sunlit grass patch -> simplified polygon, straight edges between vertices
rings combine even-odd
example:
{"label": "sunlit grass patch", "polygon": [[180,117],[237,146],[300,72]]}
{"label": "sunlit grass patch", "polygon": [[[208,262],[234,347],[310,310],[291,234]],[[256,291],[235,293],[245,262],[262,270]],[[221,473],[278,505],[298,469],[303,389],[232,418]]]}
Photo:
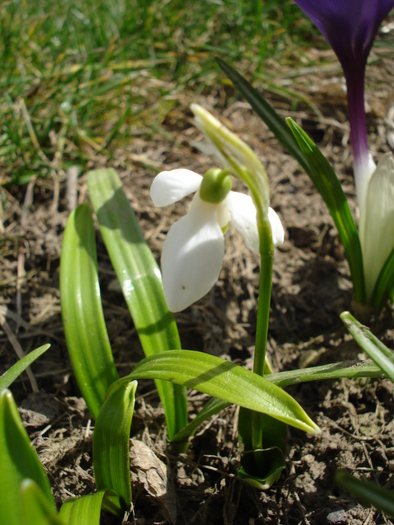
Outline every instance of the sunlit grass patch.
{"label": "sunlit grass patch", "polygon": [[3,73],[0,79],[1,100],[0,163],[3,173],[3,183],[25,183],[33,176],[46,176],[52,172],[60,173],[74,163],[85,169],[87,160],[103,150],[110,157],[116,144],[129,142],[132,136],[149,133],[158,126],[168,112],[179,103],[181,95],[186,92],[201,93],[207,87],[221,84],[223,78],[213,59],[216,55],[235,61],[250,60],[258,71],[261,60],[294,60],[294,48],[301,45],[311,27],[308,22],[300,18],[296,6],[286,1],[248,2],[224,0],[191,2],[152,0],[138,0],[131,2],[95,0],[55,2],[44,0],[36,4],[22,0],[5,1],[0,8],[0,52]]}

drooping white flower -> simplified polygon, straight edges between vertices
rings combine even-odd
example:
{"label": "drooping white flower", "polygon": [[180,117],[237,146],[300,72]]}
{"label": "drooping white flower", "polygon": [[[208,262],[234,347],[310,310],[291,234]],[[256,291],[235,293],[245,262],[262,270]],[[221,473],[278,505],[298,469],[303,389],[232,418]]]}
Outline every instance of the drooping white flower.
{"label": "drooping white flower", "polygon": [[[187,169],[177,169],[158,173],[151,186],[151,196],[155,205],[159,207],[171,204],[190,194],[195,193],[188,213],[174,224],[169,231],[164,244],[161,259],[164,292],[169,309],[174,312],[183,310],[208,293],[218,279],[224,256],[224,232],[230,221],[244,238],[248,248],[259,254],[259,238],[256,219],[256,209],[251,198],[247,195],[231,191],[219,202],[213,203],[202,199],[199,192],[203,177]],[[284,229],[277,214],[269,207],[268,216],[271,226],[274,247],[280,245],[284,239]]]}

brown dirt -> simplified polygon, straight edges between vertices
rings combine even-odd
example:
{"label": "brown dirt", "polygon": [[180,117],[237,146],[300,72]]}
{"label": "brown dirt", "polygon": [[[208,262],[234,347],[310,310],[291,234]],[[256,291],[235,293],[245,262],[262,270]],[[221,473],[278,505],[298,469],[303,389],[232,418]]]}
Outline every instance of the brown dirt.
{"label": "brown dirt", "polygon": [[[192,440],[187,454],[177,456],[166,441],[162,411],[152,382],[140,382],[133,425],[132,469],[134,507],[125,522],[140,524],[168,523],[187,524],[343,524],[359,525],[392,523],[379,512],[364,507],[334,484],[333,476],[340,467],[394,489],[392,473],[394,462],[393,385],[387,381],[342,381],[300,385],[289,390],[323,430],[316,438],[291,429],[289,434],[287,467],[278,483],[264,493],[247,487],[235,477],[240,457],[236,434],[237,411],[233,406],[206,423]],[[33,394],[27,377],[21,377],[12,387],[30,436],[49,475],[57,501],[94,491],[92,464],[92,421],[82,400],[68,361],[60,314],[58,278],[62,233],[68,216],[65,181],[60,181],[60,199],[54,201],[53,181],[37,180],[28,187],[11,189],[4,204],[4,241],[0,253],[2,295],[0,309],[25,352],[49,341],[53,347],[32,367],[40,392]],[[276,251],[268,349],[275,371],[357,357],[361,353],[341,324],[338,313],[351,308],[351,282],[343,251],[331,218],[308,177],[300,171],[296,162],[286,153],[244,102],[226,103],[228,93],[222,88],[199,100],[242,137],[260,156],[270,178],[272,204],[283,220],[286,231],[286,242]],[[218,284],[204,299],[176,316],[184,348],[197,349],[251,364],[255,327],[258,284],[258,259],[246,251],[237,233],[230,229],[226,237],[226,259]],[[118,151],[110,163],[104,157],[92,157],[90,168],[109,166],[116,168],[152,249],[158,257],[167,229],[185,209],[185,202],[165,210],[154,209],[148,194],[153,175],[163,168],[187,167],[201,173],[212,166],[210,159],[202,156],[192,143],[202,138],[194,126],[188,104],[196,98],[191,94],[166,116],[159,134],[135,138]],[[322,113],[318,116],[309,105],[300,103],[294,114],[287,99],[271,96],[273,104],[284,115],[295,114],[334,165],[354,211],[355,204],[345,98],[339,69],[298,78],[292,88],[309,97]],[[98,246],[102,293],[109,334],[120,373],[125,375],[143,356],[129,313],[115,282],[115,276],[99,237]],[[372,154],[387,152],[394,124],[386,118],[393,100],[394,73],[393,62],[383,50],[368,70],[369,102],[368,122]],[[370,320],[371,329],[389,346],[393,347],[393,310],[387,309]],[[13,345],[3,332],[0,341],[0,374],[16,360]],[[206,398],[194,392],[190,394],[191,414],[200,409]],[[83,175],[78,181],[79,201],[87,198],[86,181]],[[103,524],[118,523],[112,517],[103,516]]]}

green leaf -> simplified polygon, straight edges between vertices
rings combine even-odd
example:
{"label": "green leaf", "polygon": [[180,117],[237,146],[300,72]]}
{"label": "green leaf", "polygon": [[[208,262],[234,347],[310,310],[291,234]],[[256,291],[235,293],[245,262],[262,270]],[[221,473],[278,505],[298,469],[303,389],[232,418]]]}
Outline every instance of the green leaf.
{"label": "green leaf", "polygon": [[267,414],[288,424],[307,432],[316,433],[320,431],[316,424],[310,419],[300,406],[291,396],[268,380],[246,369],[220,358],[200,352],[185,350],[173,350],[146,358],[137,365],[128,377],[130,379],[150,379],[157,378],[186,386],[224,400],[231,404],[236,404],[255,411]]}
{"label": "green leaf", "polygon": [[241,458],[242,468],[237,472],[238,477],[248,484],[261,490],[265,490],[272,486],[279,478],[282,471],[285,467],[285,459],[287,431],[287,425],[282,422],[266,414],[262,414],[245,409],[241,407],[239,414],[238,429],[240,441],[244,448]]}
{"label": "green leaf", "polygon": [[314,183],[326,204],[332,216],[339,233],[351,271],[354,289],[354,300],[364,305],[366,299],[361,248],[357,230],[347,202],[346,197],[336,176],[330,165],[315,145],[303,131],[291,119],[287,119],[290,129],[286,126],[285,122],[265,99],[237,71],[220,59],[217,59],[218,64],[260,117],[271,130],[279,141],[299,163]]}
{"label": "green leaf", "polygon": [[38,525],[66,525],[66,522],[61,519],[53,505],[49,501],[37,484],[32,479],[27,479],[22,482],[20,489],[21,502],[23,517],[21,524]]}
{"label": "green leaf", "polygon": [[30,352],[17,362],[0,377],[0,390],[8,388],[22,373],[24,371],[38,358],[50,348],[51,344],[46,344]]}
{"label": "green leaf", "polygon": [[39,488],[51,507],[55,512],[56,508],[52,495],[49,482],[35,450],[31,446],[29,438],[23,425],[11,392],[3,389],[0,393],[0,511],[0,523],[10,525],[20,525],[24,522],[20,490],[21,485],[26,478],[33,480]]}
{"label": "green leaf", "polygon": [[307,160],[300,149],[296,140],[282,117],[281,118],[272,107],[247,80],[228,64],[219,58],[216,58],[217,63],[249,103],[258,115],[265,123],[274,134],[279,141],[299,163],[307,173],[310,169]]}
{"label": "green leaf", "polygon": [[208,419],[222,410],[228,407],[232,403],[229,403],[220,399],[212,398],[207,402],[203,408],[192,421],[174,436],[172,441],[173,443],[186,441],[189,437],[193,436],[196,431],[202,423]]}
{"label": "green leaf", "polygon": [[347,490],[366,503],[373,506],[378,509],[391,516],[394,517],[394,493],[371,482],[360,480],[343,471],[338,471],[335,477],[335,481]]}
{"label": "green leaf", "polygon": [[390,254],[385,263],[380,273],[374,288],[370,301],[371,306],[376,308],[380,308],[383,304],[387,297],[394,303],[394,248]]}
{"label": "green leaf", "polygon": [[108,337],[102,308],[98,274],[94,226],[89,206],[81,205],[71,213],[65,230],[62,248],[60,268],[60,292],[62,316],[68,351],[75,375],[82,394],[92,415],[96,419],[105,397],[106,392],[110,385],[118,378]]}
{"label": "green leaf", "polygon": [[101,409],[96,422],[93,443],[93,464],[96,484],[98,491],[108,489],[113,490],[119,497],[122,507],[127,511],[131,506],[131,488],[129,452],[130,442],[130,431],[135,401],[136,381],[131,381],[127,378],[122,378],[113,384],[110,388],[106,399]]}
{"label": "green leaf", "polygon": [[[91,171],[88,176],[88,184],[91,200],[97,216],[102,236],[121,286],[129,309],[139,336],[145,355],[149,356],[163,351],[181,348],[177,327],[172,314],[168,309],[165,301],[160,271],[151,251],[145,241],[137,220],[125,194],[118,176],[113,169]],[[185,389],[172,384],[155,381],[164,409],[170,441],[175,434],[187,424],[187,401]]]}
{"label": "green leaf", "polygon": [[101,490],[99,492],[78,498],[72,498],[64,502],[60,510],[60,516],[66,525],[100,525],[100,517],[102,509],[108,510],[108,506],[111,510],[111,513],[121,518],[123,516],[124,512],[121,507],[118,496],[112,490]]}
{"label": "green leaf", "polygon": [[366,296],[361,247],[358,232],[351,213],[347,200],[340,183],[332,167],[313,141],[310,138],[291,118],[287,118],[286,120],[298,144],[300,149],[307,160],[310,169],[306,171],[325,202],[337,228],[342,242],[349,265],[353,284],[353,295],[355,301],[364,304],[366,300]]}
{"label": "green leaf", "polygon": [[377,338],[371,333],[369,329],[360,323],[348,312],[343,312],[340,316],[346,327],[357,343],[364,351],[394,384],[394,353],[388,348]]}
{"label": "green leaf", "polygon": [[308,382],[335,379],[347,378],[351,379],[367,377],[378,378],[383,375],[381,369],[372,363],[362,363],[355,361],[342,362],[332,363],[315,367],[275,373],[267,376],[268,380],[281,387]]}

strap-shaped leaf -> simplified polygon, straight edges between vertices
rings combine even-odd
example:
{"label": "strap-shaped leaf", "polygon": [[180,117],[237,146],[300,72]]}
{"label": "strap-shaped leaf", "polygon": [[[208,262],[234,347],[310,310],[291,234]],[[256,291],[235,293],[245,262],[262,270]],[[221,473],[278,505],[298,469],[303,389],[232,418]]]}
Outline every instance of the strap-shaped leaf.
{"label": "strap-shaped leaf", "polygon": [[67,525],[67,523],[61,519],[53,505],[49,501],[37,484],[32,479],[27,479],[22,482],[20,489],[21,504],[23,515],[23,520],[20,524],[39,525]]}
{"label": "strap-shaped leaf", "polygon": [[51,507],[55,512],[56,508],[49,482],[35,450],[31,446],[29,438],[23,425],[11,392],[3,389],[0,393],[0,513],[0,523],[10,525],[20,525],[24,523],[23,510],[21,503],[20,487],[27,478],[33,480],[39,488]]}
{"label": "strap-shaped leaf", "polygon": [[228,64],[219,58],[215,58],[218,64],[235,86],[250,104],[254,110],[274,134],[279,141],[299,163],[307,173],[310,169],[308,162],[299,147],[298,144],[286,123],[277,113],[274,109],[244,77]]}
{"label": "strap-shaped leaf", "polygon": [[369,329],[360,323],[348,312],[343,312],[340,316],[346,327],[357,343],[364,351],[394,384],[394,353],[372,334]]}
{"label": "strap-shaped leaf", "polygon": [[390,254],[385,263],[380,273],[377,281],[374,288],[370,301],[371,306],[378,308],[382,307],[384,301],[388,298],[394,303],[394,248]]}
{"label": "strap-shaped leaf", "polygon": [[51,344],[46,344],[32,351],[27,354],[17,362],[3,374],[0,378],[0,390],[8,388],[31,364],[50,348]]}
{"label": "strap-shaped leaf", "polygon": [[110,385],[118,378],[108,337],[102,308],[98,274],[94,226],[90,209],[88,205],[81,205],[71,213],[64,234],[62,249],[60,269],[60,290],[62,315],[68,351],[75,375],[83,396],[92,415],[96,419],[105,397],[106,392]]}
{"label": "strap-shaped leaf", "polygon": [[394,493],[385,488],[371,482],[360,480],[343,471],[338,471],[335,477],[335,481],[347,490],[367,504],[371,505],[389,515],[394,516]]}
{"label": "strap-shaped leaf", "polygon": [[[382,370],[376,365],[372,363],[361,363],[357,361],[349,361],[329,364],[297,370],[275,373],[265,376],[266,379],[281,387],[308,382],[326,380],[332,380],[344,378],[348,378],[353,379],[362,377],[379,378],[383,375]],[[193,435],[199,426],[206,420],[213,415],[219,412],[231,404],[230,402],[214,398],[208,402],[195,418],[173,438],[177,441],[182,441]]]}
{"label": "strap-shaped leaf", "polygon": [[316,187],[325,202],[337,228],[342,242],[349,265],[353,284],[353,294],[355,301],[364,304],[366,300],[362,253],[358,232],[345,195],[336,174],[327,160],[316,145],[304,131],[301,127],[296,124],[291,118],[287,118],[286,120],[298,144],[300,149],[307,160],[310,169],[307,173]]}
{"label": "strap-shaped leaf", "polygon": [[[112,169],[91,171],[88,176],[88,184],[91,200],[98,219],[100,230],[136,328],[146,357],[167,350],[177,349],[181,347],[177,327],[173,316],[166,305],[159,268],[144,238],[134,213],[123,190],[121,182],[116,172]],[[186,390],[179,386],[157,381],[156,385],[165,411],[169,440],[187,424],[187,405]]]}
{"label": "strap-shaped leaf", "polygon": [[112,513],[118,517],[122,517],[124,513],[121,507],[118,496],[112,490],[101,490],[99,492],[78,498],[72,498],[64,502],[60,510],[60,516],[66,525],[100,525],[100,520],[101,510],[110,508]]}
{"label": "strap-shaped leaf", "polygon": [[275,384],[282,387],[308,382],[335,379],[347,378],[351,379],[363,377],[379,378],[383,375],[381,369],[373,363],[361,363],[357,361],[348,361],[344,362],[340,362],[302,369],[275,373],[266,377]]}
{"label": "strap-shaped leaf", "polygon": [[96,422],[93,443],[93,462],[96,485],[99,491],[109,489],[114,491],[119,497],[121,504],[125,510],[129,510],[131,503],[131,486],[129,453],[130,439],[130,431],[135,401],[136,381],[131,381],[127,378],[122,378],[113,384],[108,391],[107,397],[101,409]]}
{"label": "strap-shaped leaf", "polygon": [[361,247],[356,226],[350,211],[346,197],[336,176],[328,162],[308,136],[291,119],[287,119],[290,128],[286,130],[285,122],[272,107],[249,82],[230,66],[220,59],[216,59],[219,65],[236,87],[248,101],[259,116],[271,130],[279,141],[299,163],[311,179],[320,193],[332,216],[339,233],[351,271],[354,289],[353,293],[355,301],[364,304],[366,299]]}
{"label": "strap-shaped leaf", "polygon": [[137,365],[128,377],[130,379],[152,379],[157,378],[186,386],[224,400],[232,404],[236,404],[254,411],[264,413],[307,432],[318,433],[319,429],[294,399],[283,390],[265,378],[233,363],[205,353],[187,350],[172,350],[146,358]]}

